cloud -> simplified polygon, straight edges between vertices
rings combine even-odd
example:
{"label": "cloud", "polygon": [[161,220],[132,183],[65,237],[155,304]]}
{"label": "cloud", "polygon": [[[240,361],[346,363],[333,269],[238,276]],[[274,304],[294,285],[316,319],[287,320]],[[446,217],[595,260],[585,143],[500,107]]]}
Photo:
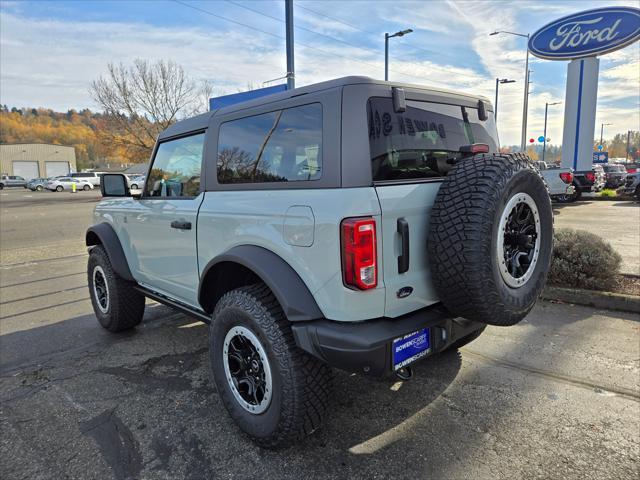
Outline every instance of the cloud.
{"label": "cloud", "polygon": [[[211,81],[217,93],[229,93],[246,88],[248,81],[259,87],[264,81],[283,76],[286,70],[282,31],[272,36],[224,22],[194,11],[199,20],[197,25],[156,25],[124,20],[116,22],[34,18],[21,3],[3,3],[0,18],[0,102],[17,106],[41,106],[62,110],[87,107],[96,108],[87,92],[91,81],[104,73],[108,62],[129,63],[135,58],[175,60],[194,78]],[[531,26],[522,24],[523,11],[527,12],[526,21],[541,25],[561,15],[563,9],[574,11],[573,4],[563,4],[552,10],[529,9],[534,3],[472,2],[450,0],[446,2],[429,2],[428,8],[416,9],[415,4],[372,2],[342,2],[337,13],[322,5],[311,8],[359,26],[367,32],[381,31],[393,20],[411,27],[417,32],[398,40],[391,59],[390,76],[392,80],[463,91],[488,97],[493,101],[496,77],[515,79],[517,83],[500,86],[498,127],[502,144],[519,144],[522,112],[525,40],[509,35],[488,36],[494,28],[524,32]],[[296,35],[297,85],[303,85],[347,75],[364,75],[381,79],[384,69],[380,38],[299,9],[297,15],[301,25],[364,47],[350,46],[311,34]],[[638,128],[633,111],[639,104],[640,49],[636,45],[602,57],[599,94],[599,114],[618,118],[614,123],[621,129]],[[564,101],[566,62],[548,62],[530,57],[534,72],[530,109],[528,136],[537,135],[543,120],[545,102]],[[550,135],[556,143],[562,136],[562,107],[555,107],[549,118]],[[411,44],[438,52],[434,56],[424,51],[408,54]]]}

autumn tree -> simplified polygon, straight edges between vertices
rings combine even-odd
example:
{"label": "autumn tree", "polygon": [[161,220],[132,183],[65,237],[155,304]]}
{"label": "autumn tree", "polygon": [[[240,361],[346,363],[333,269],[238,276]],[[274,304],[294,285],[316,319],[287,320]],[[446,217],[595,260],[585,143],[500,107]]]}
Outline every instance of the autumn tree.
{"label": "autumn tree", "polygon": [[181,66],[171,61],[160,61],[153,63],[137,58],[130,67],[123,64],[109,64],[107,74],[92,82],[90,90],[91,95],[104,111],[107,128],[98,132],[105,142],[111,142],[123,146],[129,151],[131,160],[146,160],[152,150],[158,134],[175,122],[206,110],[212,87],[206,83],[198,83],[187,75]]}

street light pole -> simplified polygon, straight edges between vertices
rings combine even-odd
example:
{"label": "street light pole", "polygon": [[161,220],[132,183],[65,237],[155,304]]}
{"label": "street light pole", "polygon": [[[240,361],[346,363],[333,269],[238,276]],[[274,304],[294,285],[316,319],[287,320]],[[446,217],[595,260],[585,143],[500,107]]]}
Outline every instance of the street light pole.
{"label": "street light pole", "polygon": [[527,126],[528,108],[529,86],[529,69],[528,65],[529,59],[529,50],[528,48],[529,34],[526,35],[527,41],[527,46],[525,66],[525,79],[524,96],[523,115],[522,124],[521,145],[521,149],[523,152],[525,151]]}
{"label": "street light pole", "polygon": [[293,0],[285,0],[285,13],[286,35],[286,43],[287,83],[287,89],[291,90],[295,88],[295,78],[294,55],[294,37],[293,14]]}
{"label": "street light pole", "polygon": [[502,79],[496,78],[495,96],[494,111],[494,118],[497,123],[498,102],[498,96],[499,84],[509,83],[513,83],[516,81],[514,80]]}
{"label": "street light pole", "polygon": [[599,145],[603,145],[603,129],[605,125],[609,126],[613,124],[610,123],[602,123],[601,126],[601,134],[600,141]]}
{"label": "street light pole", "polygon": [[401,37],[412,32],[412,29],[404,29],[406,30],[399,31],[393,34],[385,33],[385,60],[384,77],[385,81],[388,81],[388,75],[389,53],[389,39],[395,37]]}
{"label": "street light pole", "polygon": [[545,103],[545,111],[544,126],[544,130],[543,134],[544,138],[543,145],[543,151],[542,162],[546,161],[545,160],[546,147],[547,131],[547,124],[548,106],[553,105],[557,105],[561,103],[562,102],[556,102],[552,103]]}
{"label": "street light pole", "polygon": [[627,136],[626,149],[626,157],[625,159],[628,163],[629,156],[630,140],[631,130],[628,130]]}
{"label": "street light pole", "polygon": [[525,65],[525,74],[524,91],[523,110],[522,127],[521,138],[521,150],[525,152],[526,144],[527,118],[528,114],[529,79],[529,69],[528,65],[529,61],[529,54],[528,43],[530,35],[507,31],[494,31],[488,35],[496,35],[502,33],[513,35],[525,38],[527,39],[527,45]]}
{"label": "street light pole", "polygon": [[384,76],[384,80],[388,82],[388,68],[389,58],[388,60],[389,52],[389,34],[385,32],[385,59]]}

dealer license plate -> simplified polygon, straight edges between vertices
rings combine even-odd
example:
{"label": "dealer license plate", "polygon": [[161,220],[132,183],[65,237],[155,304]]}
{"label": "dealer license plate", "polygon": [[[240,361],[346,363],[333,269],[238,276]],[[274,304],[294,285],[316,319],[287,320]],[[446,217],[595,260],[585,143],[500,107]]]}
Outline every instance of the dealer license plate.
{"label": "dealer license plate", "polygon": [[430,335],[429,328],[424,328],[415,332],[400,337],[393,340],[393,370],[398,370],[414,362],[427,354],[431,351],[430,344]]}

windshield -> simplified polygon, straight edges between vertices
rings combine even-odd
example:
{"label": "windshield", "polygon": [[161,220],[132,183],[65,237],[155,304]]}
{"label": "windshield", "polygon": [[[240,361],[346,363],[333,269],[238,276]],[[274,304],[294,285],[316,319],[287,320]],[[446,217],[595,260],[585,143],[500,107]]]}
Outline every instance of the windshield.
{"label": "windshield", "polygon": [[479,120],[477,108],[454,105],[408,100],[406,111],[401,113],[394,112],[392,98],[370,98],[367,107],[370,150],[373,177],[374,181],[435,178],[444,176],[453,165],[447,160],[460,158],[460,147],[477,143],[487,144],[491,153],[498,151],[497,134],[493,114],[489,113],[489,118],[485,121]]}

